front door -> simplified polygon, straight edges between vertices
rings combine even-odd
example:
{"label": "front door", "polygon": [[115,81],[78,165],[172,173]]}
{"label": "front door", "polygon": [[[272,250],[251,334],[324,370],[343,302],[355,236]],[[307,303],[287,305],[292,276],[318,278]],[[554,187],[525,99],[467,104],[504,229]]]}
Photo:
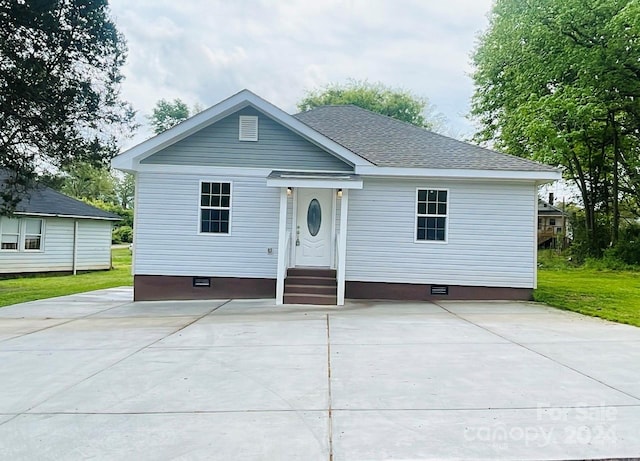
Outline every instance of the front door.
{"label": "front door", "polygon": [[311,189],[299,188],[297,192],[297,204],[296,243],[296,266],[329,267],[331,262],[331,252],[332,200],[333,189]]}

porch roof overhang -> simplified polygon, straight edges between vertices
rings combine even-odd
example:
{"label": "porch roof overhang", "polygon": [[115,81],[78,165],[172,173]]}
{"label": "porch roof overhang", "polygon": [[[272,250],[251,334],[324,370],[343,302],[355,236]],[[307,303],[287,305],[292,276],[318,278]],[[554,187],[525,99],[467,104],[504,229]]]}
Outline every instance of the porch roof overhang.
{"label": "porch roof overhang", "polygon": [[361,177],[355,174],[345,173],[307,172],[282,171],[272,171],[267,178],[267,187],[287,187],[310,188],[349,189],[362,189],[363,183]]}

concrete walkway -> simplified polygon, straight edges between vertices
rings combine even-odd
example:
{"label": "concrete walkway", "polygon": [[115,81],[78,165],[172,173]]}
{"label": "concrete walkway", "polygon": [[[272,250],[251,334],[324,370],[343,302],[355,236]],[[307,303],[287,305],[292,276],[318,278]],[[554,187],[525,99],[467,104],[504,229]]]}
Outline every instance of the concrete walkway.
{"label": "concrete walkway", "polygon": [[482,302],[406,303],[351,303],[342,308],[300,306],[274,307],[272,300],[130,303],[131,291],[126,287],[0,308],[0,458],[52,460],[102,459],[169,460],[306,460],[461,459],[574,459],[640,456],[640,330],[530,303]]}

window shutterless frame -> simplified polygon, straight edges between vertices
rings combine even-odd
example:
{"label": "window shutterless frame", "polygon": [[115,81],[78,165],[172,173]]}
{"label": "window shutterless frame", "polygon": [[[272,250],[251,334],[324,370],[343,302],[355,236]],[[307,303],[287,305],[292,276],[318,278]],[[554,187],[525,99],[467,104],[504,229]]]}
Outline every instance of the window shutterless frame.
{"label": "window shutterless frame", "polygon": [[[31,253],[44,252],[44,247],[46,220],[39,218],[11,218],[17,222],[17,232],[8,225],[9,218],[5,217],[0,217],[0,241],[4,242],[9,240],[4,236],[12,236],[16,237],[16,248],[3,248],[0,243],[0,251],[7,252],[27,252]],[[32,241],[34,237],[38,237],[39,243],[38,248],[27,248],[27,240]],[[33,232],[34,229],[28,229],[28,223],[32,225],[37,222],[39,223],[39,232]]]}
{"label": "window shutterless frame", "polygon": [[[414,211],[414,243],[441,244],[447,244],[449,235],[450,207],[451,200],[450,191],[448,188],[431,187],[417,187],[415,192]],[[446,214],[430,213],[418,213],[419,191],[429,191],[446,192]],[[444,240],[438,240],[418,239],[418,219],[423,217],[436,218],[445,218],[444,235]]]}
{"label": "window shutterless frame", "polygon": [[[230,236],[232,233],[233,211],[233,200],[234,192],[233,181],[226,179],[214,179],[202,179],[198,181],[197,200],[197,234],[200,235],[225,236]],[[202,188],[203,184],[228,184],[230,192],[229,197],[229,207],[203,207],[201,203],[202,197]],[[202,210],[228,210],[229,214],[228,223],[228,233],[218,232],[202,232]]]}
{"label": "window shutterless frame", "polygon": [[[0,251],[7,252],[16,252],[20,251],[21,245],[21,220],[17,218],[0,217]],[[15,245],[15,248],[2,248],[6,245]]]}
{"label": "window shutterless frame", "polygon": [[[43,251],[44,245],[45,219],[25,218],[22,226],[22,236],[21,243],[22,249],[26,252],[39,252]],[[38,248],[27,248],[28,242],[31,246],[34,239],[35,236],[39,241]],[[36,229],[30,228],[30,225],[36,224],[37,221],[39,221],[39,229]],[[39,230],[39,233],[35,231]]]}

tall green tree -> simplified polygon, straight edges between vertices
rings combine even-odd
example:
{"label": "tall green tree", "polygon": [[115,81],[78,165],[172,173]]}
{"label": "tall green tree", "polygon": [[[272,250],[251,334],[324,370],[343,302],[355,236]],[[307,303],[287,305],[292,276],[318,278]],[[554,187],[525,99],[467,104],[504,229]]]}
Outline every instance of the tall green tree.
{"label": "tall green tree", "polygon": [[89,202],[103,203],[124,209],[133,209],[135,192],[135,178],[132,174],[119,172],[105,167],[96,167],[89,163],[83,162],[78,162],[56,173],[48,172],[38,176],[38,183],[52,188],[72,197]]}
{"label": "tall green tree", "polygon": [[105,163],[118,151],[117,140],[134,129],[133,110],[120,96],[121,70],[126,54],[125,42],[110,16],[107,0],[78,0],[34,1],[0,0],[0,166],[9,176],[0,193],[0,214],[10,213],[22,194],[35,178],[37,168],[45,166],[66,167],[78,161]]}
{"label": "tall green tree", "polygon": [[637,201],[640,185],[638,179],[639,153],[638,149],[640,112],[640,0],[497,0],[492,11],[489,29],[481,38],[473,57],[475,90],[472,103],[472,114],[480,123],[481,129],[476,136],[477,141],[494,141],[496,146],[509,153],[563,166],[566,176],[574,182],[580,191],[585,211],[584,226],[591,251],[598,253],[601,240],[595,233],[603,217],[610,223],[610,242],[616,243],[620,224],[620,201],[633,196]]}
{"label": "tall green tree", "polygon": [[65,194],[79,199],[86,200],[100,201],[108,203],[115,203],[119,202],[117,192],[118,182],[109,169],[104,167],[97,168],[87,163],[77,163],[67,169],[63,174],[63,181],[59,190]]}
{"label": "tall green tree", "polygon": [[[157,102],[151,114],[147,117],[155,133],[159,134],[169,129],[187,119],[192,115],[188,105],[178,97],[172,101],[161,99]],[[198,106],[193,109],[197,112]]]}
{"label": "tall green tree", "polygon": [[345,105],[352,104],[377,113],[435,131],[442,131],[445,127],[445,118],[429,101],[426,97],[420,97],[406,90],[392,88],[379,83],[371,83],[367,81],[350,80],[344,84],[333,83],[321,89],[309,91],[298,104],[298,110],[305,111],[318,107],[329,105]]}
{"label": "tall green tree", "polygon": [[121,176],[116,178],[115,192],[119,206],[125,209],[133,209],[134,205],[135,191],[135,178],[133,174],[125,173]]}

